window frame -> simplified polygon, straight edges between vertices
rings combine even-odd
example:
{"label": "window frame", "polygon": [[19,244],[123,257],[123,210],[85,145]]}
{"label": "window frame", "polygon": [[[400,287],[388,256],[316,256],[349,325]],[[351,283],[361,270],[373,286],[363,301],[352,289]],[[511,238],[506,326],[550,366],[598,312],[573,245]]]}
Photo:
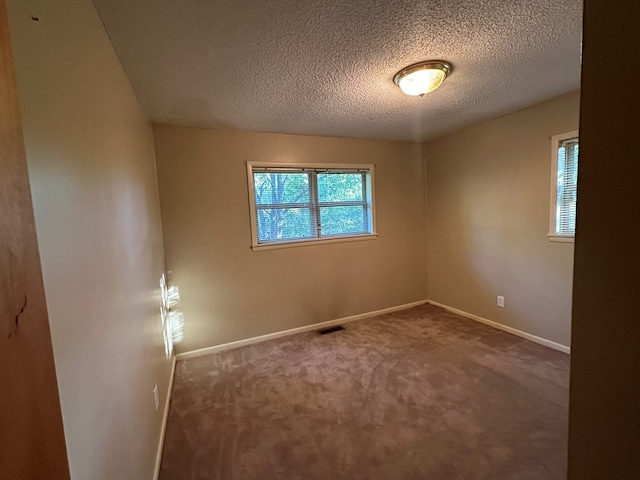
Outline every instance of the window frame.
{"label": "window frame", "polygon": [[557,187],[558,177],[558,151],[562,142],[573,139],[577,139],[579,144],[579,130],[572,131],[552,136],[551,139],[551,160],[550,191],[549,214],[549,228],[547,236],[550,242],[571,243],[575,242],[575,234],[562,234],[556,233],[557,207],[557,195],[558,191]]}
{"label": "window frame", "polygon": [[[375,164],[311,163],[269,162],[259,161],[246,162],[251,235],[251,247],[253,251],[303,246],[369,240],[377,239],[375,196]],[[355,234],[335,235],[308,238],[277,241],[259,242],[258,237],[257,210],[255,196],[254,169],[264,169],[301,170],[301,172],[317,170],[348,171],[358,170],[366,171],[364,191],[366,197],[362,201],[344,202],[319,202],[315,182],[310,183],[309,194],[309,203],[299,204],[310,209],[312,221],[314,220],[321,207],[334,206],[354,206],[345,204],[357,204],[367,206],[370,213],[367,218],[371,232]],[[313,231],[317,233],[317,226],[312,226]]]}

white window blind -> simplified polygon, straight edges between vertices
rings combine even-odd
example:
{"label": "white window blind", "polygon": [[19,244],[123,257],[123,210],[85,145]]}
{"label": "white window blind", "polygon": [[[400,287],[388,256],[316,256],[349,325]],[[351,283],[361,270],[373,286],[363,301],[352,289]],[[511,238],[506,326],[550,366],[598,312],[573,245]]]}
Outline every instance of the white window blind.
{"label": "white window blind", "polygon": [[579,143],[577,138],[559,141],[557,156],[557,179],[556,218],[555,233],[559,235],[575,235],[577,192],[578,163],[579,153]]}
{"label": "white window blind", "polygon": [[267,165],[248,163],[248,176],[252,224],[253,247],[283,243],[304,242],[374,234],[373,205],[373,165],[342,167],[299,166]]}
{"label": "white window blind", "polygon": [[579,132],[578,130],[557,135],[551,137],[551,169],[549,230],[548,237],[551,242],[573,242],[575,235],[577,199],[577,188],[579,153]]}

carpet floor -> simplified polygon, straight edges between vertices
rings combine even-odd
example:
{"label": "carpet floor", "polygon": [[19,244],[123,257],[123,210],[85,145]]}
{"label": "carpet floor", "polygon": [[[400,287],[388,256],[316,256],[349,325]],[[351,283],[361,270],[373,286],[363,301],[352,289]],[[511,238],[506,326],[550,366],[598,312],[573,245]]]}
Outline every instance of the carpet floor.
{"label": "carpet floor", "polygon": [[427,305],[346,324],[344,330],[324,335],[308,332],[219,353],[177,362],[160,475],[160,480],[411,480],[482,480],[561,480],[566,478],[569,356],[432,306]]}

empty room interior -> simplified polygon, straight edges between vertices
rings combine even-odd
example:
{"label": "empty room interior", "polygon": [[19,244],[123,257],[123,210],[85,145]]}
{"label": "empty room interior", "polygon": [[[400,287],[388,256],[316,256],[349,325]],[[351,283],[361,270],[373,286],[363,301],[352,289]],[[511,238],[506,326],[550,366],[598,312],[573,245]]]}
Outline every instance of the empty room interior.
{"label": "empty room interior", "polygon": [[[621,76],[602,69],[636,55],[638,6],[609,9],[596,0],[432,1],[295,1],[2,0],[3,69],[3,141],[23,164],[23,188],[3,180],[3,222],[1,352],[5,376],[0,456],[7,479],[95,480],[408,479],[638,479],[639,412],[638,299],[638,164],[626,139],[637,138],[639,62],[630,62]],[[23,221],[33,223],[36,253],[23,255],[36,272],[42,302],[21,275],[23,261],[11,246]],[[28,216],[12,213],[10,192],[26,195]],[[29,321],[41,306],[40,327]]]}

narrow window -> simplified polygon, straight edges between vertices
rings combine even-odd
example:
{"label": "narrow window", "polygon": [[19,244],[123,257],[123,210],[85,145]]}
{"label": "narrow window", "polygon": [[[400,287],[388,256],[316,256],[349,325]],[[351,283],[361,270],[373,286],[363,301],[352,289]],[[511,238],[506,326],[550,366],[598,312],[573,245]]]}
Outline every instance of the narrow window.
{"label": "narrow window", "polygon": [[375,236],[373,197],[373,165],[338,166],[332,165],[319,166],[283,164],[266,164],[250,162],[247,164],[250,199],[252,242],[253,249],[269,246],[306,242],[355,239]]}
{"label": "narrow window", "polygon": [[549,240],[560,241],[570,242],[574,241],[576,217],[579,145],[578,131],[552,137],[552,172]]}

